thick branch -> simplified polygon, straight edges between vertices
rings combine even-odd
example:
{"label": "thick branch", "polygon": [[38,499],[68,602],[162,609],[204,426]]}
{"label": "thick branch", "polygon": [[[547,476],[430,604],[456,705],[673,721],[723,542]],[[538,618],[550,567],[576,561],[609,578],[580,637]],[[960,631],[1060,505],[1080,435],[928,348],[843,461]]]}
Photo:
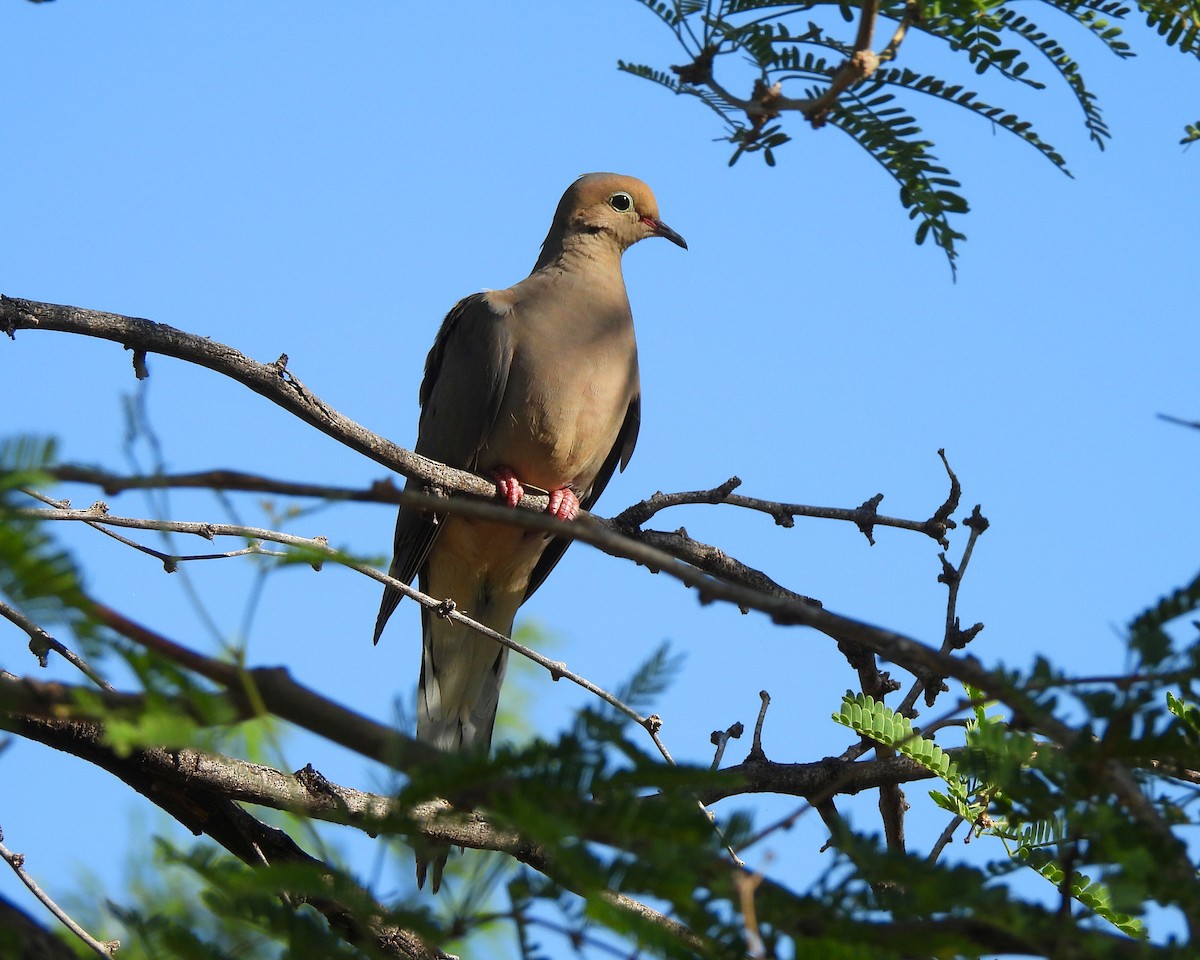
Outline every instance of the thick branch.
{"label": "thick branch", "polygon": [[[137,354],[153,353],[184,360],[226,375],[281,407],[322,432],[394,471],[436,487],[449,481],[458,489],[486,497],[494,496],[495,484],[471,473],[443,466],[402,448],[373,433],[325,404],[287,370],[286,354],[268,365],[252,360],[232,347],[153,321],[73,307],[0,296],[0,330],[14,340],[18,330],[49,330],[93,337],[118,343]],[[530,506],[544,510],[548,502],[527,495]]]}
{"label": "thick branch", "polygon": [[[383,832],[397,811],[393,800],[335,785],[308,767],[292,778],[257,764],[185,750],[146,749],[121,758],[103,743],[103,727],[88,721],[54,721],[0,716],[1,727],[99,765],[156,803],[196,834],[205,833],[252,867],[290,862],[324,866],[301,850],[285,833],[261,824],[234,803],[234,799],[306,813],[317,817]],[[523,841],[515,832],[497,830],[478,815],[459,816],[443,801],[432,801],[411,812],[428,838],[471,848],[502,851],[570,887],[546,851]],[[448,960],[447,955],[422,944],[416,935],[378,919],[387,915],[382,906],[368,922],[351,915],[335,903],[310,901],[353,943],[369,934],[387,955]],[[615,891],[600,891],[596,894],[615,908],[638,915],[702,955],[712,948],[707,939],[637,900]]]}
{"label": "thick branch", "polygon": [[[19,735],[53,746],[105,769],[150,800],[195,834],[205,834],[252,868],[291,863],[327,869],[323,863],[304,852],[286,833],[263,824],[222,793],[204,790],[192,784],[177,785],[176,775],[162,775],[175,764],[168,751],[138,751],[122,758],[103,743],[101,728],[97,724],[4,717],[3,725]],[[383,955],[424,960],[448,960],[448,955],[424,944],[416,934],[386,922],[386,911],[381,905],[367,918],[357,917],[336,901],[310,898],[307,902],[319,910],[350,944],[369,938]],[[358,891],[362,898],[368,898],[366,891]]]}

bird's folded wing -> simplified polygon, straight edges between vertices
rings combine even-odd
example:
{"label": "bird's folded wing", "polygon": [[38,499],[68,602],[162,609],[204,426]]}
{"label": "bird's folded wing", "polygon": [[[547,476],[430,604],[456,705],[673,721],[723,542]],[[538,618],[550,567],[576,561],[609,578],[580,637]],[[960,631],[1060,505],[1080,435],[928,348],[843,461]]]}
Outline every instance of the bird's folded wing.
{"label": "bird's folded wing", "polygon": [[[421,416],[416,452],[428,458],[461,469],[474,470],[498,414],[511,367],[512,345],[505,319],[491,308],[485,292],[462,299],[445,318],[428,356],[420,392]],[[397,518],[391,576],[409,584],[423,565],[441,527],[435,515],[402,507]],[[376,624],[375,641],[402,595],[388,588],[384,595]],[[410,480],[405,488],[416,485]]]}

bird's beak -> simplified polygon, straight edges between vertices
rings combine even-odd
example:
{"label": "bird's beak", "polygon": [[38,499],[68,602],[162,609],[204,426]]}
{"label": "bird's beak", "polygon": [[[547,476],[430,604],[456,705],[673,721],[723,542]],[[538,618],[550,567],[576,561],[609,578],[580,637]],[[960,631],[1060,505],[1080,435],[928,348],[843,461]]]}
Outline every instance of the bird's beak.
{"label": "bird's beak", "polygon": [[683,237],[660,220],[650,217],[643,217],[641,220],[653,229],[654,235],[663,237],[685,250],[689,248]]}

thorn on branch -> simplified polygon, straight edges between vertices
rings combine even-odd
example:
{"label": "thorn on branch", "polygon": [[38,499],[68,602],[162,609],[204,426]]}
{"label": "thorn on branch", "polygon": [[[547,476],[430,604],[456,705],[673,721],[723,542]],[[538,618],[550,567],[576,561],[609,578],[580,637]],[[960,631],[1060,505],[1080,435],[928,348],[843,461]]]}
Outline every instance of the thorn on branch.
{"label": "thorn on branch", "polygon": [[932,676],[926,679],[924,686],[924,702],[927,707],[932,707],[941,693],[947,692],[949,688],[941,677]]}
{"label": "thorn on branch", "polygon": [[991,523],[980,513],[980,505],[976,504],[971,514],[963,523],[977,535],[981,534],[987,530]]}
{"label": "thorn on branch", "polygon": [[304,768],[294,771],[293,775],[299,784],[309,793],[329,797],[340,797],[333,785],[326,777],[313,767],[310,761]]}
{"label": "thorn on branch", "polygon": [[766,713],[771,701],[769,693],[765,690],[761,690],[759,695],[761,700],[760,710],[755,725],[751,748],[744,762],[766,762],[768,758],[762,748],[761,736]]}
{"label": "thorn on branch", "polygon": [[739,720],[723,731],[714,729],[710,737],[710,741],[717,749],[711,767],[712,771],[718,769],[729,739],[739,739],[744,732],[744,726]]}
{"label": "thorn on branch", "polygon": [[937,578],[937,582],[952,586],[960,582],[959,571],[946,559],[946,554],[943,552],[938,555],[942,567],[942,571]]}
{"label": "thorn on branch", "polygon": [[132,364],[136,380],[145,380],[149,378],[149,373],[147,363],[147,352],[143,349],[133,349]]}
{"label": "thorn on branch", "polygon": [[968,644],[985,628],[981,622],[977,622],[973,625],[965,630],[961,629],[958,618],[955,618],[953,629],[949,633],[948,640],[952,649],[963,649]]}
{"label": "thorn on branch", "polygon": [[[940,525],[946,529],[955,529],[955,524],[950,518],[952,513],[958,509],[962,491],[961,485],[956,475],[948,462],[944,448],[939,448],[938,454],[950,480],[951,487],[946,500],[935,512],[928,523],[932,526]],[[944,548],[950,547],[943,534],[940,539]]]}
{"label": "thorn on branch", "polygon": [[[314,542],[321,547],[327,548],[329,542],[327,537],[323,535],[314,536]],[[312,561],[311,566],[315,572],[322,572],[324,559],[320,557]]]}
{"label": "thorn on branch", "polygon": [[881,671],[878,675],[878,685],[877,683],[878,694],[874,697],[879,700],[888,693],[894,692],[900,689],[902,685],[900,681],[892,677],[889,671]]}
{"label": "thorn on branch", "polygon": [[884,498],[883,493],[879,493],[861,504],[855,511],[854,522],[867,539],[870,545],[874,546],[873,532],[875,521],[877,517],[877,508]]}
{"label": "thorn on branch", "polygon": [[48,668],[48,656],[53,646],[53,641],[49,634],[39,628],[37,632],[31,636],[27,647],[35,657],[40,668],[44,669]]}

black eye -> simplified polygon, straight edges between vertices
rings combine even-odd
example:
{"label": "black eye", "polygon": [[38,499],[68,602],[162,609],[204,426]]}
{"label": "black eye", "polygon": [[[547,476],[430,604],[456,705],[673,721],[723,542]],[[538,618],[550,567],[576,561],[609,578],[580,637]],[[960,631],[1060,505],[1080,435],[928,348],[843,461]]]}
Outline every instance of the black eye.
{"label": "black eye", "polygon": [[619,192],[612,195],[609,199],[609,203],[612,208],[619,212],[627,212],[633,209],[634,204],[632,197],[627,193]]}

